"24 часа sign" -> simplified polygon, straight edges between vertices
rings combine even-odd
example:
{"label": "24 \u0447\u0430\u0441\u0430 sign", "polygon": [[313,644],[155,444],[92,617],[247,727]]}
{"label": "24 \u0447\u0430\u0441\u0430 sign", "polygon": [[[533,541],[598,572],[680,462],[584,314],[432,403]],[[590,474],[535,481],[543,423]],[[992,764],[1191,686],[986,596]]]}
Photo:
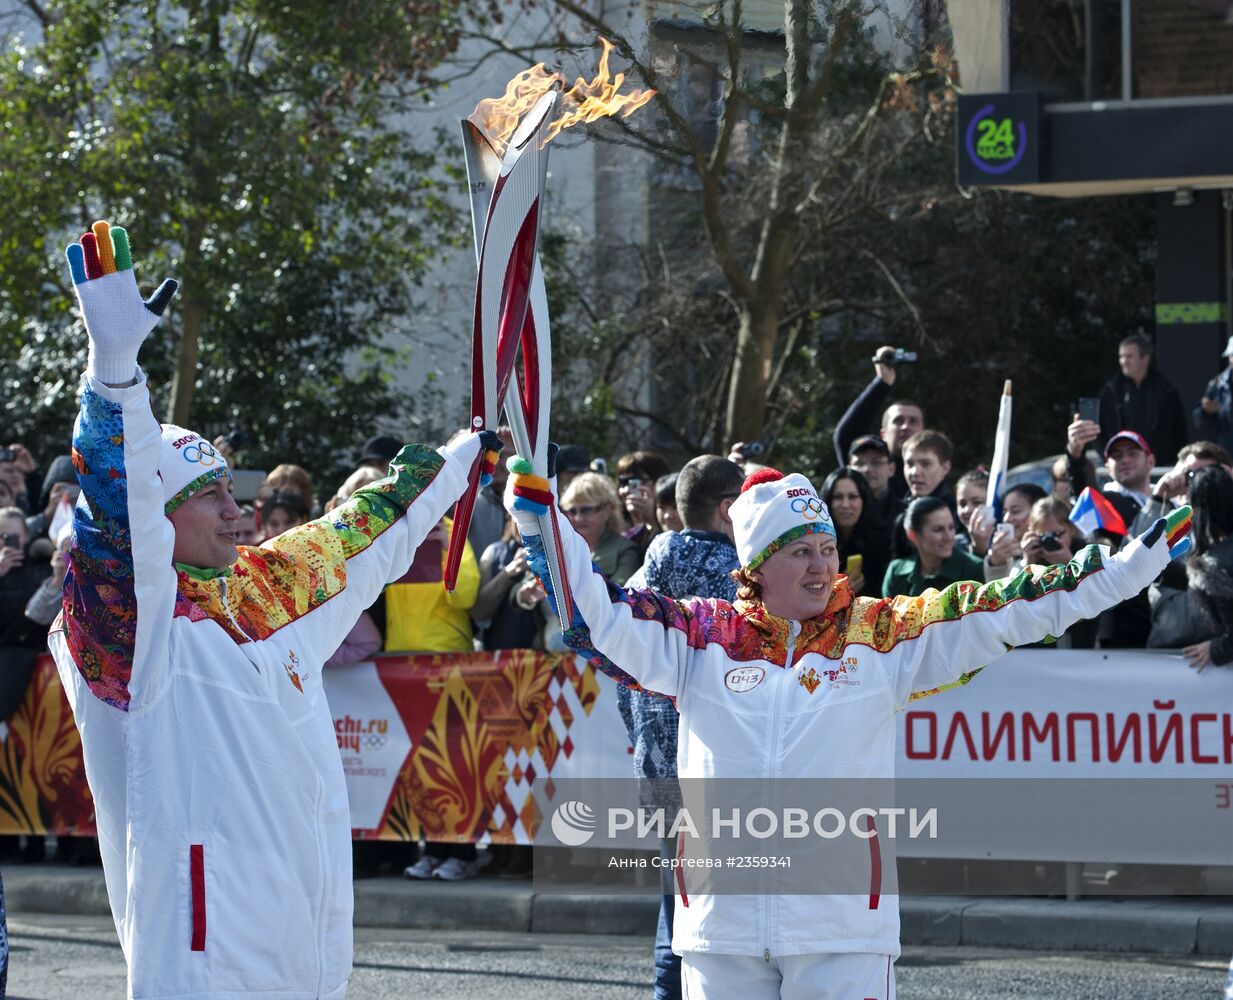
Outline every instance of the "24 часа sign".
{"label": "24 \u0447\u0430\u0441\u0430 sign", "polygon": [[1039,181],[1040,134],[1039,129],[1039,96],[1035,91],[977,95],[961,95],[958,102],[957,153],[957,180],[960,185],[989,185],[1028,184]]}

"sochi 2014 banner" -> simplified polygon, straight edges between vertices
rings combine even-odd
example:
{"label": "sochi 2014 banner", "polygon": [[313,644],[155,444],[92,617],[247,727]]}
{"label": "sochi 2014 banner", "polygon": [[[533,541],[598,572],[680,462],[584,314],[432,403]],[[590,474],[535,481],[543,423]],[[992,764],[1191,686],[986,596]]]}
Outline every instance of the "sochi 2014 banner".
{"label": "sochi 2014 banner", "polygon": [[[528,651],[378,657],[377,661],[326,671],[326,687],[347,778],[356,837],[529,843],[540,818],[531,791],[535,778],[568,779],[628,778],[632,753],[616,707],[615,684],[572,656]],[[1167,779],[1198,779],[1225,788],[1227,814],[1233,819],[1233,670],[1210,668],[1199,675],[1172,653],[1019,650],[999,660],[961,688],[913,702],[897,718],[899,779]],[[92,805],[84,777],[80,741],[51,659],[39,661],[22,706],[0,728],[0,833],[92,833]],[[1004,831],[974,829],[964,857],[1020,856],[998,851]],[[1074,830],[1058,831],[1055,845],[1032,839],[1039,860],[1065,857],[1075,849]]]}

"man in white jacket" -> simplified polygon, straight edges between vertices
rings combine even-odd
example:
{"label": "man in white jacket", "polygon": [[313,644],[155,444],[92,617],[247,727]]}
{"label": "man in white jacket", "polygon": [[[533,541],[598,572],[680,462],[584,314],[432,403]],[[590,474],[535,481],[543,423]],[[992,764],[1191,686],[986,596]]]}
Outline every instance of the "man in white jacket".
{"label": "man in white jacket", "polygon": [[344,997],[352,959],[352,892],[349,808],[340,755],[321,679],[322,665],[385,585],[404,574],[418,545],[460,494],[482,443],[500,449],[487,435],[473,435],[440,452],[410,444],[393,460],[389,477],[365,488],[330,513],[259,548],[237,547],[229,469],[205,439],[155,420],[137,354],[177,287],[169,280],[146,302],[138,293],[126,233],[100,222],[67,252],[90,344],[72,453],[81,486],[62,613],[48,639],[80,731],[112,911],[129,971],[129,997],[310,1000]]}
{"label": "man in white jacket", "polygon": [[[913,699],[960,684],[1012,647],[1055,635],[1142,590],[1174,556],[1189,549],[1189,508],[1182,508],[1117,554],[1089,545],[1067,566],[1029,567],[1016,577],[988,584],[960,583],[914,597],[856,598],[840,572],[835,531],[826,506],[806,478],[765,469],[750,477],[730,510],[739,562],[737,600],[673,600],[651,590],[618,590],[592,570],[587,546],[567,527],[561,537],[576,615],[564,632],[567,644],[618,681],[672,697],[679,711],[678,772],[681,779],[753,779],[768,787],[795,779],[894,778],[895,714]],[[677,899],[673,945],[682,958],[683,995],[708,1000],[892,1000],[899,933],[897,898],[880,893],[881,864],[875,826],[865,864],[867,894],[694,895]],[[537,518],[553,498],[549,483],[530,474],[529,464],[515,457],[508,505],[516,518],[535,573],[550,586]]]}

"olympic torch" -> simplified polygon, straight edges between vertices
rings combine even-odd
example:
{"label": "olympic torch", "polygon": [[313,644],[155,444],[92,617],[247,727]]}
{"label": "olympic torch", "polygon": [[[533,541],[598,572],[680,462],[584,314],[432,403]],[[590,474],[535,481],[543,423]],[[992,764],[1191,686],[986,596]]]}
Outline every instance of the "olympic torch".
{"label": "olympic torch", "polygon": [[[539,99],[517,128],[503,157],[494,164],[495,150],[468,121],[464,129],[468,171],[472,186],[473,229],[476,235],[478,271],[473,328],[472,377],[472,430],[495,429],[514,366],[530,300],[533,275],[536,270],[539,225],[547,163],[546,137],[558,93],[550,90]],[[444,573],[445,589],[453,592],[480,481],[482,455],[472,468],[467,488],[458,502]],[[480,210],[485,192],[489,196],[481,217]]]}
{"label": "olympic torch", "polygon": [[[603,51],[593,80],[579,79],[566,91],[564,78],[538,64],[512,78],[502,98],[482,101],[462,126],[478,272],[475,299],[472,360],[472,425],[475,430],[494,428],[503,405],[518,453],[529,460],[534,474],[546,479],[555,473],[548,437],[551,384],[551,347],[547,297],[537,249],[543,207],[548,141],[565,128],[618,113],[627,116],[647,103],[656,93],[652,90],[619,93],[625,75],[608,72],[612,44],[602,38]],[[540,519],[551,579],[565,624],[573,619],[556,510],[552,505]],[[456,512],[444,576],[446,589],[453,591],[480,479],[480,463],[478,459]],[[521,373],[515,365],[521,347]],[[512,378],[517,389],[508,394]]]}

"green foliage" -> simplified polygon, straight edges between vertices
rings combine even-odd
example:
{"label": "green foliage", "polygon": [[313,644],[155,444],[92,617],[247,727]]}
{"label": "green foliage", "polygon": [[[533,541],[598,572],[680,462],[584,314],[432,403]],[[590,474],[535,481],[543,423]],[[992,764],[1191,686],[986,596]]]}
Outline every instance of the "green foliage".
{"label": "green foliage", "polygon": [[143,353],[158,408],[166,410],[180,340],[199,334],[198,368],[188,420],[207,432],[238,424],[260,444],[250,461],[298,461],[332,482],[374,424],[404,425],[416,415],[390,384],[391,339],[414,308],[414,285],[457,216],[430,174],[431,158],[392,117],[423,96],[426,74],[455,47],[463,5],[450,0],[407,2],[224,0],[62,0],[49,6],[45,24],[34,13],[0,55],[0,199],[7,208],[0,244],[0,370],[10,434],[46,456],[66,449],[86,342],[76,316],[62,248],[99,217],[130,229],[139,282],[151,288],[166,274],[181,279],[181,294]]}

